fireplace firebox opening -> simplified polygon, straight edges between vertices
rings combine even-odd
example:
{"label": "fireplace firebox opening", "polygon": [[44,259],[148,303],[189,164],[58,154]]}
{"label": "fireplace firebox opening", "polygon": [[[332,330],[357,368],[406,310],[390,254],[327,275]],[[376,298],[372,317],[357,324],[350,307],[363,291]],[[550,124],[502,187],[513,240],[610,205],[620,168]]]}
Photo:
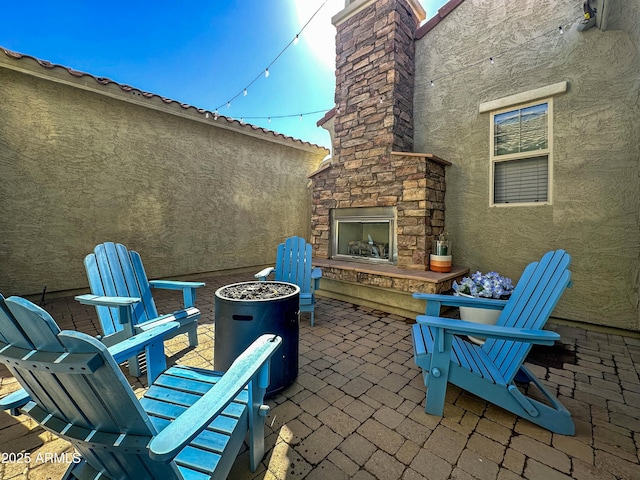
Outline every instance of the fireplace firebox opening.
{"label": "fireplace firebox opening", "polygon": [[335,259],[364,262],[394,264],[397,260],[396,231],[396,207],[361,207],[359,208],[339,208],[331,210],[331,258]]}

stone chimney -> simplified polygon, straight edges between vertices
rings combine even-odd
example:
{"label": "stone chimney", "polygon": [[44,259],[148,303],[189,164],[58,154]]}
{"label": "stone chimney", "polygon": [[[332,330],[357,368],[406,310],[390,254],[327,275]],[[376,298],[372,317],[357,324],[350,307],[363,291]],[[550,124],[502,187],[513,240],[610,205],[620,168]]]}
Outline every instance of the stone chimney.
{"label": "stone chimney", "polygon": [[444,229],[444,167],[447,163],[431,155],[413,153],[414,33],[426,15],[418,0],[346,0],[346,7],[331,19],[337,29],[336,42],[336,77],[335,108],[324,118],[333,124],[333,161],[313,174],[312,244],[316,258],[336,258],[336,241],[333,237],[331,217],[333,210],[367,208],[393,208],[396,217],[393,229],[398,232],[393,241],[394,253],[388,257],[400,267],[424,270],[428,268],[428,257],[433,237]]}
{"label": "stone chimney", "polygon": [[335,136],[333,151],[341,163],[360,158],[378,156],[382,161],[392,150],[411,153],[413,146],[414,34],[426,14],[417,0],[347,0],[346,8],[333,17],[332,21],[336,28],[336,90],[335,95],[336,111],[334,128]]}

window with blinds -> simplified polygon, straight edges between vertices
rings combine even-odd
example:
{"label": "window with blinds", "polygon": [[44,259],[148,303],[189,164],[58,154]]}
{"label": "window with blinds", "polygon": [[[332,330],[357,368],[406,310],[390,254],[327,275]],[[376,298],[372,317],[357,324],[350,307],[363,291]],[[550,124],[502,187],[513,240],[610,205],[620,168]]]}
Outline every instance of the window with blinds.
{"label": "window with blinds", "polygon": [[550,165],[550,100],[545,102],[514,109],[492,113],[491,138],[491,156],[492,196],[491,201],[492,205],[507,204],[531,204],[550,203],[550,183],[549,179]]}

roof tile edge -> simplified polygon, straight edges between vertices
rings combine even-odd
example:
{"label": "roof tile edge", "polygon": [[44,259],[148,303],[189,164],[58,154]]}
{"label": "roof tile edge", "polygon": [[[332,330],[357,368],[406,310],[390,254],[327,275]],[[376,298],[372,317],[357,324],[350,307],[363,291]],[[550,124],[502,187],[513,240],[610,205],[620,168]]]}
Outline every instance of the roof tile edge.
{"label": "roof tile edge", "polygon": [[236,124],[241,127],[267,134],[271,134],[276,138],[286,141],[295,143],[308,148],[316,148],[329,152],[329,150],[325,147],[302,140],[261,127],[218,114],[205,109],[200,108],[149,92],[144,91],[132,86],[126,84],[122,84],[105,77],[97,77],[92,74],[80,71],[61,65],[37,58],[33,56],[10,50],[0,45],[0,49],[9,59],[18,61],[26,59],[31,60],[45,69],[49,70],[53,70],[57,68],[64,70],[73,78],[77,79],[88,77],[94,80],[98,86],[106,86],[111,84],[117,87],[124,93],[134,93],[146,99],[158,99],[168,105],[177,105],[186,110],[191,109],[207,118],[216,116],[225,120],[229,123]]}

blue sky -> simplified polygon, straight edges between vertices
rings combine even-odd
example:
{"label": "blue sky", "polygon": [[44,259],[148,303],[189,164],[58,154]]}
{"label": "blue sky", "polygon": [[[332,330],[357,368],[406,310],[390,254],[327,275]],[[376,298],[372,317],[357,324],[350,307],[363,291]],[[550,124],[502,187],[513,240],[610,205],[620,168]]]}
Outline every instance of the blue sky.
{"label": "blue sky", "polygon": [[[131,86],[201,108],[212,110],[220,106],[219,113],[329,148],[329,134],[323,129],[316,127],[316,123],[333,104],[334,86],[335,29],[329,19],[344,7],[344,0],[164,0],[115,3],[81,1],[13,0],[2,4],[3,21],[0,30],[0,46],[15,51]],[[447,0],[420,0],[430,19]],[[301,29],[299,41],[289,47],[275,60]],[[273,60],[267,77],[262,73]],[[229,109],[225,104],[236,95]]]}

